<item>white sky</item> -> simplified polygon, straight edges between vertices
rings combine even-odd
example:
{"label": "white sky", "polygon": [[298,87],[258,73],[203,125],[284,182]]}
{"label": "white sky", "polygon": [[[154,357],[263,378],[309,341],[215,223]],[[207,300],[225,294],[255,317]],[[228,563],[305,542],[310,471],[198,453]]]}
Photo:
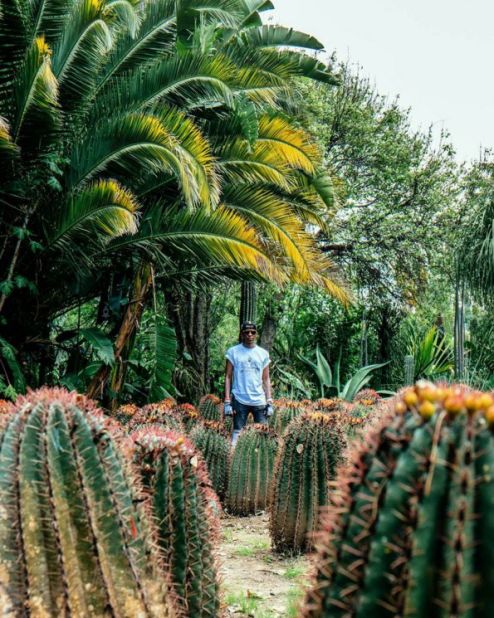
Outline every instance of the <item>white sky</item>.
{"label": "white sky", "polygon": [[493,0],[338,0],[273,0],[277,10],[269,12],[273,21],[314,35],[324,44],[329,53],[335,50],[340,60],[348,60],[363,67],[362,75],[372,79],[380,93],[392,96],[399,95],[402,107],[412,107],[412,118],[416,125],[425,129],[432,123],[438,130],[444,127],[449,131],[459,159],[470,160],[479,156],[480,147],[494,147],[494,4]]}

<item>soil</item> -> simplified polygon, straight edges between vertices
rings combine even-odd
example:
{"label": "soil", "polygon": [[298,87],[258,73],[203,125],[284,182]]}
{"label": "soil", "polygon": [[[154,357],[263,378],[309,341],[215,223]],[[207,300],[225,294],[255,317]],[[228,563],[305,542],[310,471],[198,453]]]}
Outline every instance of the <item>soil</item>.
{"label": "soil", "polygon": [[220,554],[224,598],[226,607],[226,616],[264,618],[286,617],[291,618],[297,616],[297,608],[303,596],[304,587],[308,582],[309,561],[306,556],[290,557],[272,553],[268,526],[269,522],[267,512],[255,516],[245,517],[236,517],[224,515],[222,519],[222,536]]}

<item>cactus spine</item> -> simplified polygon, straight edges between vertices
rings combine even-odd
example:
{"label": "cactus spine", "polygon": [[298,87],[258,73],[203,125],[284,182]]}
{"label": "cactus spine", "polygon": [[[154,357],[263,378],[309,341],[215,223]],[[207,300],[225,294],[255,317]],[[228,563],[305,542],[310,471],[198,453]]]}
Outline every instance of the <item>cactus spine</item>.
{"label": "cactus spine", "polygon": [[208,421],[203,421],[194,428],[190,434],[190,439],[201,454],[206,464],[213,487],[221,501],[225,499],[228,483],[228,475],[230,456],[230,441],[226,434],[224,427],[220,422]]}
{"label": "cactus spine", "polygon": [[184,432],[184,428],[179,415],[175,413],[173,408],[168,404],[157,403],[155,404],[149,404],[134,413],[127,425],[128,430],[132,431],[150,424],[160,424],[169,429],[179,432]]}
{"label": "cactus spine", "polygon": [[241,432],[232,457],[230,468],[227,504],[230,512],[240,515],[254,514],[267,508],[268,504],[270,484],[273,472],[275,458],[278,448],[278,437],[266,424],[254,424],[247,427]]}
{"label": "cactus spine", "polygon": [[319,508],[328,503],[328,481],[334,477],[338,465],[342,460],[342,451],[346,445],[346,440],[338,419],[331,414],[315,413],[304,413],[293,421],[287,428],[283,437],[283,443],[276,461],[273,478],[271,506],[270,529],[274,549],[278,551],[300,552],[312,545],[308,536],[316,527]]}
{"label": "cactus spine", "polygon": [[478,617],[485,618],[494,614],[494,553],[492,542],[494,527],[492,515],[494,504],[494,398],[490,395],[471,392],[454,387],[442,389],[426,383],[420,383],[406,391],[397,401],[394,409],[373,428],[354,452],[347,467],[342,469],[319,535],[316,582],[313,591],[308,594],[304,616],[359,616],[384,618],[394,616]]}
{"label": "cactus spine", "polygon": [[217,617],[220,608],[219,587],[214,550],[214,546],[218,534],[220,506],[212,489],[204,462],[188,440],[176,432],[143,428],[130,435],[131,453],[134,464],[140,471],[142,482],[150,497],[150,506],[153,517],[158,523],[158,543],[166,563],[170,565],[173,583],[186,615],[196,617]]}
{"label": "cactus spine", "polygon": [[155,553],[148,542],[149,525],[139,501],[140,494],[132,482],[128,466],[105,427],[104,417],[83,397],[58,389],[42,389],[18,400],[17,411],[0,430],[0,603],[4,616],[58,617],[62,616],[99,617],[111,615],[131,618],[137,616],[175,616],[175,602]]}

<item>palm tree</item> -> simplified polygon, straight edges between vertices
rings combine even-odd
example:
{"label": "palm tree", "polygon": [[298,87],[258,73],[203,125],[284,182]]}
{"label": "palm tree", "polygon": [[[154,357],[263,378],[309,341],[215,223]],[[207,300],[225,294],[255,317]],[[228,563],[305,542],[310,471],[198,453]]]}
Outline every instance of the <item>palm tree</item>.
{"label": "palm tree", "polygon": [[343,298],[346,294],[335,277],[333,266],[322,257],[306,228],[306,222],[322,222],[321,158],[309,137],[288,115],[291,79],[301,75],[331,83],[333,79],[324,65],[298,48],[319,49],[320,45],[311,37],[285,28],[262,25],[260,12],[272,7],[268,1],[241,0],[160,0],[144,3],[133,0],[34,0],[30,3],[0,0],[0,156],[3,172],[0,199],[5,206],[2,221],[0,308],[12,343],[31,359],[46,363],[50,347],[49,331],[52,318],[103,292],[109,273],[133,278],[143,303],[131,303],[122,321],[116,349],[117,358],[123,351],[140,317],[135,307],[144,305],[151,282],[149,271],[153,264],[166,276],[184,256],[199,268],[246,269],[279,282],[289,279],[325,285],[329,291]]}

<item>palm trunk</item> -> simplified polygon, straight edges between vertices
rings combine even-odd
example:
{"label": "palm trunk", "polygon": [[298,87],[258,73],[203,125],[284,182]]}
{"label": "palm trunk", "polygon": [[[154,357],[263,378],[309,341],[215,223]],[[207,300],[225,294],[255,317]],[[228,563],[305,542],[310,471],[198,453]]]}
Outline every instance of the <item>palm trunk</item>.
{"label": "palm trunk", "polygon": [[134,339],[142,316],[152,283],[152,270],[149,263],[142,263],[135,275],[131,299],[128,305],[114,345],[115,364],[113,368],[104,364],[94,377],[88,387],[87,394],[90,398],[103,399],[106,384],[111,376],[112,408],[118,404],[118,394],[123,386],[126,370],[126,361],[131,352]]}

